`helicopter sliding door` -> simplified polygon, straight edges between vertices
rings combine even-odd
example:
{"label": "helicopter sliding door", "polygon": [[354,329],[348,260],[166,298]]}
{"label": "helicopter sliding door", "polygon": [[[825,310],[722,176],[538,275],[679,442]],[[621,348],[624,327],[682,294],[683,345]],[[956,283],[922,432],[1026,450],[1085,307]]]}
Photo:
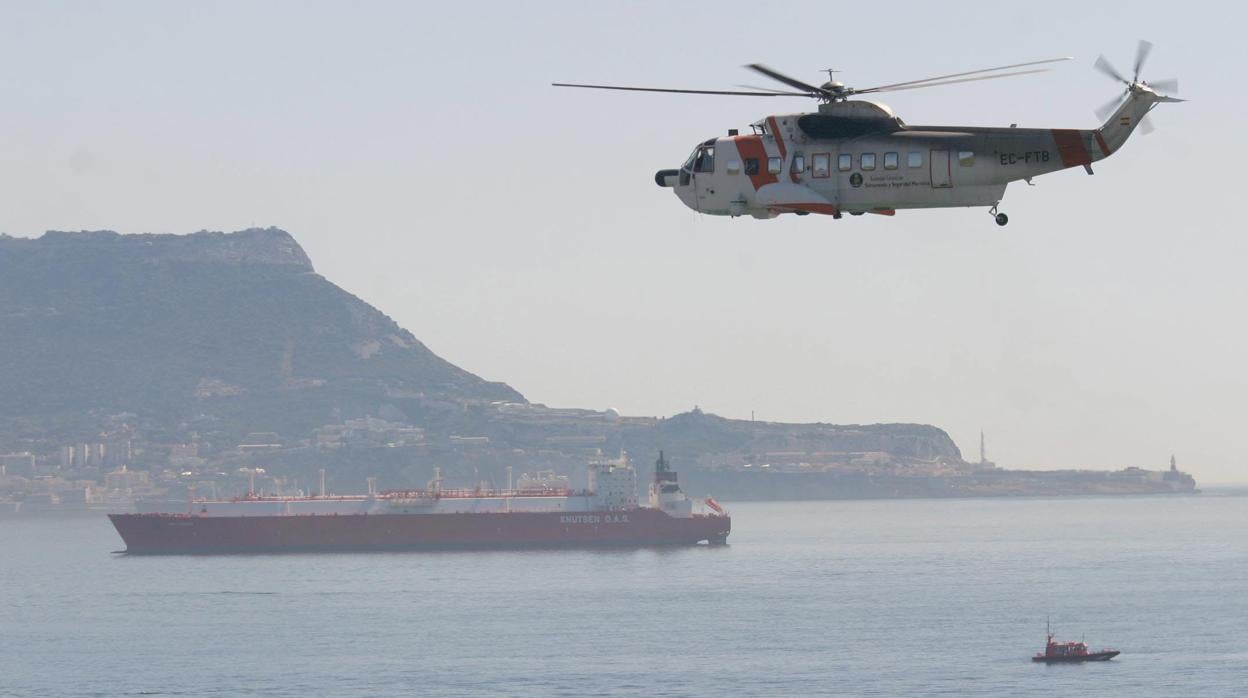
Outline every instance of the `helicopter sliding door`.
{"label": "helicopter sliding door", "polygon": [[695,207],[699,212],[703,211],[703,196],[713,194],[713,176],[715,168],[715,149],[712,140],[700,146],[696,153],[693,168],[693,175],[692,179],[695,198]]}
{"label": "helicopter sliding door", "polygon": [[950,166],[950,151],[946,150],[930,150],[931,184],[932,188],[952,188],[952,183]]}

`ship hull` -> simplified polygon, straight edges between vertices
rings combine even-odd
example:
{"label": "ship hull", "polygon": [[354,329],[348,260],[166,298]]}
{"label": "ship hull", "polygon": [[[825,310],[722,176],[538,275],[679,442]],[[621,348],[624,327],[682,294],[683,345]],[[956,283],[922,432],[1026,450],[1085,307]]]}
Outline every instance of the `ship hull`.
{"label": "ship hull", "polygon": [[725,544],[731,525],[729,516],[673,517],[659,510],[642,508],[628,511],[566,513],[554,512],[236,516],[199,516],[164,514],[113,514],[108,516],[126,545],[126,554],[181,554],[405,550],[693,545],[698,543]]}
{"label": "ship hull", "polygon": [[1051,656],[1037,655],[1031,659],[1036,662],[1053,663],[1075,663],[1091,661],[1107,661],[1119,655],[1119,651],[1110,650],[1110,651],[1097,652],[1084,655],[1062,656]]}

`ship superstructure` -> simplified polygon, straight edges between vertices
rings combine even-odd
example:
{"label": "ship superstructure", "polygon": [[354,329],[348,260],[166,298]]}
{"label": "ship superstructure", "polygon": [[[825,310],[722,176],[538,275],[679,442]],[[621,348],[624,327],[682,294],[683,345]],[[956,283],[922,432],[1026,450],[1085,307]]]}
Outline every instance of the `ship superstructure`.
{"label": "ship superstructure", "polygon": [[[685,494],[678,483],[677,474],[671,467],[661,450],[655,465],[655,473],[649,488],[649,505],[653,508],[663,511],[673,516],[684,517],[692,515],[693,503]],[[714,504],[712,499],[707,505]]]}
{"label": "ship superstructure", "polygon": [[579,545],[723,544],[730,532],[731,518],[711,499],[705,513],[695,513],[665,458],[660,455],[646,508],[638,503],[636,471],[623,454],[619,458],[594,460],[589,465],[588,489],[573,492],[565,479],[550,473],[522,477],[517,489],[445,489],[438,474],[424,489],[384,492],[345,496],[270,497],[252,495],[232,500],[192,500],[183,512],[110,515],[130,553],[166,553],[399,549],[459,547],[531,547]]}

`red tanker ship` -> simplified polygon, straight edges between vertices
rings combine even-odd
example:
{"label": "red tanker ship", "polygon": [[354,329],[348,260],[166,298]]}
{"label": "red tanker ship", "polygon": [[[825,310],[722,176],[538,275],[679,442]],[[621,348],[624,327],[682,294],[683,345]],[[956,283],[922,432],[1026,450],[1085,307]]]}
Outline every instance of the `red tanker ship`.
{"label": "red tanker ship", "polygon": [[436,476],[427,489],[342,497],[249,497],[227,501],[195,500],[186,513],[114,514],[109,516],[130,554],[230,553],[551,547],[725,544],[732,519],[712,498],[706,498],[707,513],[693,513],[693,503],[681,490],[674,472],[661,453],[649,491],[649,507],[638,504],[636,472],[624,457],[590,463],[588,490],[575,493],[566,487],[566,479],[523,480],[516,490],[445,490]]}

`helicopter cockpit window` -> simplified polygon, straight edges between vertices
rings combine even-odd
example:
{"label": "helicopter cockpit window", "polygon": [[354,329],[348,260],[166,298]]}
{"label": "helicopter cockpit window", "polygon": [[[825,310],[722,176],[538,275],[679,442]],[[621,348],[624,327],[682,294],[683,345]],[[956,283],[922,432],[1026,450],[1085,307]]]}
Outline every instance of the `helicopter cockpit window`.
{"label": "helicopter cockpit window", "polygon": [[873,153],[863,153],[860,158],[860,165],[862,170],[874,170],[876,166],[876,155]]}
{"label": "helicopter cockpit window", "polygon": [[782,159],[778,157],[770,157],[768,160],[768,172],[771,174],[779,174],[782,170]]}
{"label": "helicopter cockpit window", "polygon": [[803,154],[796,154],[793,159],[791,169],[792,173],[797,174],[802,174],[805,170],[805,159]]}
{"label": "helicopter cockpit window", "polygon": [[899,155],[895,152],[887,152],[884,154],[883,165],[884,169],[889,170],[893,170],[898,169],[899,161]]}
{"label": "helicopter cockpit window", "polygon": [[704,146],[699,149],[695,161],[693,171],[701,173],[708,173],[714,171],[714,146]]}
{"label": "helicopter cockpit window", "polygon": [[959,151],[958,155],[959,165],[966,167],[973,166],[975,159],[974,151]]}
{"label": "helicopter cockpit window", "polygon": [[838,158],[838,170],[842,172],[846,172],[852,169],[853,158],[851,154],[841,154]]}
{"label": "helicopter cockpit window", "polygon": [[912,151],[908,153],[908,159],[907,164],[909,168],[917,168],[922,167],[923,161],[922,151]]}
{"label": "helicopter cockpit window", "polygon": [[749,176],[757,175],[759,172],[759,160],[755,158],[745,158],[745,164],[744,173]]}
{"label": "helicopter cockpit window", "polygon": [[726,162],[726,167],[728,174],[739,174],[741,170],[742,164],[740,160],[735,159],[731,159]]}

